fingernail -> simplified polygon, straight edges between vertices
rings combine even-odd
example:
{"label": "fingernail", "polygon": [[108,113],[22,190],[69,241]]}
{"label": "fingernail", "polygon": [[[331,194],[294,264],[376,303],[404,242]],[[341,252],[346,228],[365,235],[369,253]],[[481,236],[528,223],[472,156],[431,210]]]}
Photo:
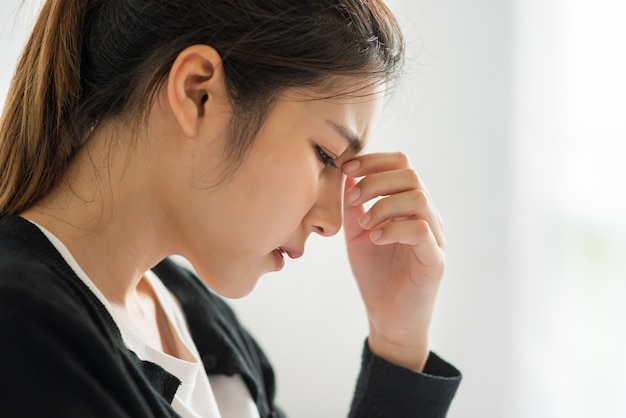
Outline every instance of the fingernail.
{"label": "fingernail", "polygon": [[371,240],[373,241],[377,241],[381,239],[382,237],[382,230],[378,229],[378,230],[373,231],[370,235]]}
{"label": "fingernail", "polygon": [[370,222],[372,217],[370,212],[366,212],[359,220],[359,224],[363,227],[366,227],[369,223]]}
{"label": "fingernail", "polygon": [[347,198],[349,202],[355,202],[361,195],[361,191],[359,187],[355,187],[348,193]]}
{"label": "fingernail", "polygon": [[360,166],[361,164],[359,160],[352,160],[350,161],[345,163],[342,167],[343,171],[348,174],[355,172]]}

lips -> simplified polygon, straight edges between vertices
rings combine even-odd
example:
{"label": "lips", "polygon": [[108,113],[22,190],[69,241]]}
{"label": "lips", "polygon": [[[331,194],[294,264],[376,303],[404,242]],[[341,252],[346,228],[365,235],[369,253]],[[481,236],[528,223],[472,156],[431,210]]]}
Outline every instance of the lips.
{"label": "lips", "polygon": [[276,249],[282,253],[286,253],[289,257],[289,258],[294,259],[300,258],[303,254],[303,250],[293,249],[295,248],[282,247],[278,247],[280,248]]}
{"label": "lips", "polygon": [[285,253],[289,258],[294,259],[301,257],[303,255],[303,251],[292,248],[283,247],[279,247],[272,251],[275,261],[275,267],[277,271],[281,271],[285,264],[284,257]]}

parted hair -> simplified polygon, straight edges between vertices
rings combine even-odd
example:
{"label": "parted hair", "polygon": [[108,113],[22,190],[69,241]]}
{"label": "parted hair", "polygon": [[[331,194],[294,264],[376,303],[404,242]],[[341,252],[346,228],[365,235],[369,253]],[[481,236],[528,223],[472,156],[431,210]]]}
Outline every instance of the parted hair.
{"label": "parted hair", "polygon": [[339,76],[356,76],[374,80],[390,81],[399,73],[404,53],[403,39],[395,17],[380,0],[46,0],[18,63],[6,100],[0,124],[0,217],[21,212],[48,194],[62,177],[71,159],[97,123],[106,120],[139,120],[148,111],[158,89],[166,79],[178,54],[187,47],[196,44],[206,44],[216,49],[222,58],[228,94],[233,111],[225,157],[233,162],[233,169],[244,158],[275,99],[284,89],[292,87],[319,87]]}

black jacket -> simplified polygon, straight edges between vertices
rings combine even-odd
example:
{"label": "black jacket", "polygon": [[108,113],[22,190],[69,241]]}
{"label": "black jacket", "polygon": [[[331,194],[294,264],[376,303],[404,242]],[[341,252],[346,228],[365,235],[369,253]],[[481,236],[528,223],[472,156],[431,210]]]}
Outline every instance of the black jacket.
{"label": "black jacket", "polygon": [[[118,328],[104,306],[79,278],[38,228],[20,217],[13,216],[0,219],[0,397],[0,417],[176,417],[170,405],[180,381],[157,365],[141,360],[125,347]],[[208,374],[242,375],[262,417],[281,417],[285,416],[274,403],[275,385],[272,368],[263,352],[223,300],[207,289],[195,275],[167,259],[153,268],[156,274],[181,303],[193,338]],[[431,353],[423,375],[391,364],[371,353],[365,344],[362,366],[349,417],[444,417],[461,379],[458,370]]]}

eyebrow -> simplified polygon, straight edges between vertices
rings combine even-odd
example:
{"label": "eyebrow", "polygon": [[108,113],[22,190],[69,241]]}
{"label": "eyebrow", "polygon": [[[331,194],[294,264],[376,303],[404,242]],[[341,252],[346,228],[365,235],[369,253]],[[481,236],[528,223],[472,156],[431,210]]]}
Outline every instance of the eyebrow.
{"label": "eyebrow", "polygon": [[335,123],[327,119],[327,124],[331,127],[341,136],[347,141],[350,147],[356,153],[360,152],[363,148],[363,143],[359,136],[351,130],[344,126]]}

